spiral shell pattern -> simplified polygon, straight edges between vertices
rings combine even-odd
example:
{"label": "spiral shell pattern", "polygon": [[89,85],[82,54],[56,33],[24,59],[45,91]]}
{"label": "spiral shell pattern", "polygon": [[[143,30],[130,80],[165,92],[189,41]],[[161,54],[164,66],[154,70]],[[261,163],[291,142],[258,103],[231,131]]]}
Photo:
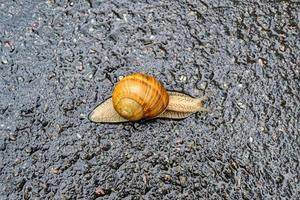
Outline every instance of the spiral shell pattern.
{"label": "spiral shell pattern", "polygon": [[[128,109],[133,109],[132,112],[139,115],[141,114],[141,119],[146,119],[153,118],[157,116],[163,112],[167,107],[169,103],[169,94],[163,86],[160,81],[149,75],[144,74],[140,73],[135,73],[126,76],[117,83],[113,91],[112,97],[113,105],[116,111],[120,114],[120,105],[122,105],[122,101],[128,100],[132,100],[136,102],[140,106],[143,113],[134,110],[137,106],[135,105]],[[128,107],[131,107],[130,104]],[[137,117],[136,120],[140,117]]]}

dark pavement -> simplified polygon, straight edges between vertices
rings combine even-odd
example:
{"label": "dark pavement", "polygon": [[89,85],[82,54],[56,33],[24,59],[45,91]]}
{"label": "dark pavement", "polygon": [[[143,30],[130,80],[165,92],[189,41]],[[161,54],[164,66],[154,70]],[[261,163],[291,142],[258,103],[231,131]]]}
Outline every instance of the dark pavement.
{"label": "dark pavement", "polygon": [[[0,199],[61,199],[285,199],[300,199],[300,139],[299,135],[300,123],[300,1],[224,1],[212,0],[196,1],[192,0],[166,1],[128,1],[124,0],[108,1],[80,0],[74,1],[38,0],[1,1],[0,8]],[[123,76],[132,72],[143,72],[155,76],[170,90],[177,90],[197,97],[208,95],[209,99],[204,106],[210,109],[210,113],[198,113],[181,121],[163,119],[119,124],[93,124],[86,119],[88,113],[99,103],[110,96],[114,84]]]}

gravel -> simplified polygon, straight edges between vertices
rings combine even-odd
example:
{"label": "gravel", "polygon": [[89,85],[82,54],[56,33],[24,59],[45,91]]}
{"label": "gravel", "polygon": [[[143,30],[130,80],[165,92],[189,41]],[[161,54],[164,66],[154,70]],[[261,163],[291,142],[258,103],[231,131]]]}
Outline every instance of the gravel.
{"label": "gravel", "polygon": [[[220,1],[214,0],[145,1],[127,1],[123,0],[109,1],[80,0],[72,1],[40,0],[0,1],[0,195],[0,199],[146,199],[300,199],[300,193],[300,139],[299,135],[300,125],[300,53],[300,5],[298,1],[253,1],[246,2],[231,0]],[[197,113],[184,120],[166,120],[162,119],[118,124],[92,124],[87,118],[88,113],[99,103],[110,96],[114,84],[123,76],[133,72],[143,72],[155,76],[170,90],[176,90],[194,96],[209,95],[204,107],[210,108],[210,113]]]}

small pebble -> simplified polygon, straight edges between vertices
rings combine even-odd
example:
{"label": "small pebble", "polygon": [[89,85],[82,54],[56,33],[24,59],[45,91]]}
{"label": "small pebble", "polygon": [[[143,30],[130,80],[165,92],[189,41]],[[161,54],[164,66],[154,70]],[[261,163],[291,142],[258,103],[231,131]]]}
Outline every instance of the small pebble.
{"label": "small pebble", "polygon": [[179,77],[179,81],[182,82],[186,82],[187,78],[187,76],[183,75],[182,75]]}
{"label": "small pebble", "polygon": [[148,183],[148,179],[147,175],[144,174],[142,177],[144,184],[147,185]]}
{"label": "small pebble", "polygon": [[81,119],[85,119],[86,117],[86,115],[82,113],[79,115],[80,120]]}
{"label": "small pebble", "polygon": [[96,24],[96,20],[94,18],[92,19],[91,20],[91,24]]}
{"label": "small pebble", "polygon": [[84,175],[84,177],[85,180],[89,180],[93,177],[92,176],[91,174],[88,174]]}
{"label": "small pebble", "polygon": [[201,84],[200,82],[198,89],[205,90],[207,87],[207,82],[202,82]]}
{"label": "small pebble", "polygon": [[23,161],[19,158],[16,158],[15,160],[15,164],[19,164]]}
{"label": "small pebble", "polygon": [[62,196],[62,200],[70,200],[70,198],[68,196],[64,195]]}
{"label": "small pebble", "polygon": [[61,173],[61,170],[56,167],[52,167],[51,166],[50,171],[52,174],[57,174]]}
{"label": "small pebble", "polygon": [[33,150],[31,147],[26,147],[25,150],[26,153],[31,154]]}
{"label": "small pebble", "polygon": [[45,113],[49,110],[48,103],[45,103],[43,111]]}
{"label": "small pebble", "polygon": [[82,139],[82,135],[81,135],[78,133],[76,134],[79,139]]}
{"label": "small pebble", "polygon": [[224,83],[222,86],[224,90],[228,89],[228,84]]}
{"label": "small pebble", "polygon": [[183,176],[179,176],[180,183],[182,186],[186,186],[187,181],[187,177]]}
{"label": "small pebble", "polygon": [[11,141],[16,141],[16,136],[14,135],[10,135],[9,138]]}
{"label": "small pebble", "polygon": [[5,141],[1,140],[0,141],[0,151],[4,151],[6,149],[6,145]]}
{"label": "small pebble", "polygon": [[183,144],[183,140],[181,138],[177,138],[176,140],[176,144],[179,145],[179,144]]}
{"label": "small pebble", "polygon": [[171,180],[171,176],[169,175],[164,175],[163,180],[168,182],[169,181]]}
{"label": "small pebble", "polygon": [[94,32],[95,29],[92,27],[90,27],[89,30],[89,32]]}
{"label": "small pebble", "polygon": [[111,146],[111,143],[109,142],[104,142],[101,144],[101,148],[103,151],[107,151],[110,150]]}
{"label": "small pebble", "polygon": [[258,59],[258,64],[263,67],[264,66],[267,64],[267,61],[261,58]]}
{"label": "small pebble", "polygon": [[284,52],[286,48],[284,44],[281,44],[279,48],[280,51],[283,52]]}
{"label": "small pebble", "polygon": [[95,194],[97,197],[104,196],[109,193],[109,191],[101,187],[97,187],[95,191]]}
{"label": "small pebble", "polygon": [[125,14],[123,14],[123,18],[125,22],[128,22],[127,17],[127,15]]}
{"label": "small pebble", "polygon": [[251,136],[249,139],[250,144],[251,143],[253,142],[253,138]]}
{"label": "small pebble", "polygon": [[1,60],[3,64],[7,64],[8,62],[8,61],[3,55],[1,59]]}
{"label": "small pebble", "polygon": [[240,108],[245,109],[246,107],[246,105],[241,102],[239,102],[237,103]]}
{"label": "small pebble", "polygon": [[80,62],[76,67],[76,68],[78,71],[82,71],[84,68],[83,63]]}

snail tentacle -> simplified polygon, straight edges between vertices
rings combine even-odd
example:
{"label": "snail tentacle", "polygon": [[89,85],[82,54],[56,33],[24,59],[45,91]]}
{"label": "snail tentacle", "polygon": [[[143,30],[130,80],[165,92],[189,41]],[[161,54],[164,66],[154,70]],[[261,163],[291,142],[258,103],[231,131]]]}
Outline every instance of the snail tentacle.
{"label": "snail tentacle", "polygon": [[100,123],[114,123],[125,122],[129,121],[118,114],[113,107],[112,98],[109,98],[102,103],[97,106],[96,107],[88,116],[88,119],[93,122]]}

